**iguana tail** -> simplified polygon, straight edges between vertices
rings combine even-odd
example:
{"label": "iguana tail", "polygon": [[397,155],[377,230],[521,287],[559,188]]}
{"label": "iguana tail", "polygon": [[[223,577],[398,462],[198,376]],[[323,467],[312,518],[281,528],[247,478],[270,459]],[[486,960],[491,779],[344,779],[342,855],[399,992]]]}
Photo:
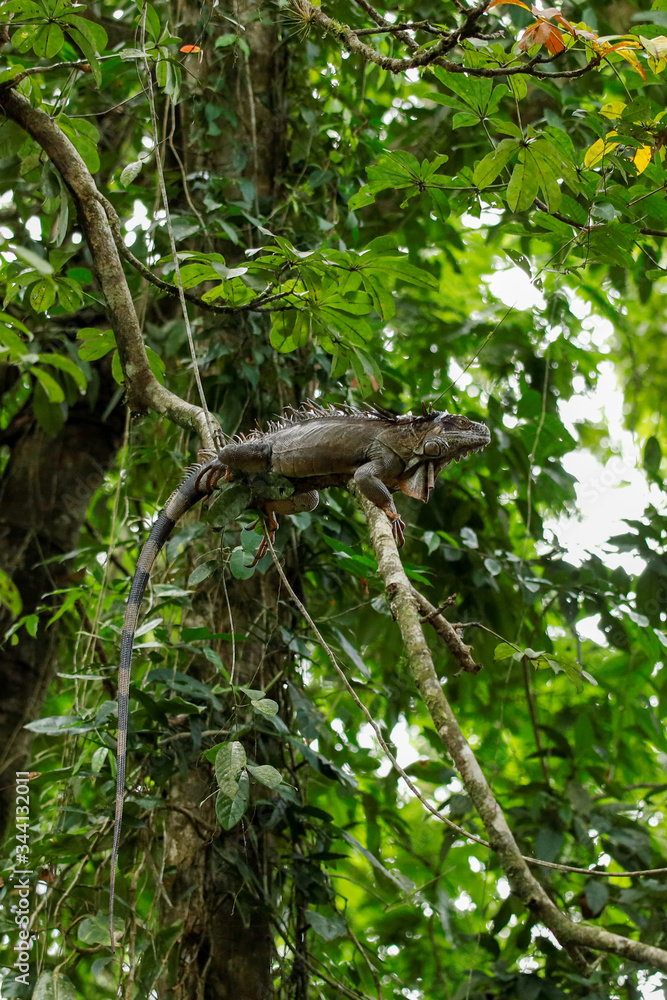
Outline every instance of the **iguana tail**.
{"label": "iguana tail", "polygon": [[154,524],[139,556],[125,611],[122,634],[118,682],[117,773],[115,815],[111,865],[109,913],[109,923],[112,952],[116,952],[113,927],[116,873],[123,814],[129,708],[129,692],[134,639],[141,603],[155,560],[178,520],[199,501],[214,490],[225,469],[216,456],[187,470],[186,476],[169,498]]}

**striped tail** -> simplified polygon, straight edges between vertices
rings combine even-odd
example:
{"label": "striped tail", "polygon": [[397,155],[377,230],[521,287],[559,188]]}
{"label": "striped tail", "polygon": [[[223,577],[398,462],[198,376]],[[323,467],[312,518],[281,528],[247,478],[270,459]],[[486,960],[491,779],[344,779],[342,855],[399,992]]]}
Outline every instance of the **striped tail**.
{"label": "striped tail", "polygon": [[118,682],[117,771],[115,817],[111,861],[109,923],[112,953],[116,953],[113,929],[116,873],[123,814],[129,711],[129,693],[133,644],[140,608],[152,568],[158,555],[178,520],[199,501],[214,490],[225,469],[216,456],[209,461],[192,467],[176,490],[172,493],[153,526],[139,556],[125,611],[122,634]]}

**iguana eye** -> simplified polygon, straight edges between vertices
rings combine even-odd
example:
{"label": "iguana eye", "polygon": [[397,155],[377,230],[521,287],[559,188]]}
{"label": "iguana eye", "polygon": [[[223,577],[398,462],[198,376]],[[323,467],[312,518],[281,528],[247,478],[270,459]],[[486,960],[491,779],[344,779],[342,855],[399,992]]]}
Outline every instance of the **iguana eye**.
{"label": "iguana eye", "polygon": [[436,456],[440,454],[440,448],[438,442],[432,439],[426,441],[424,445],[424,454],[430,456]]}

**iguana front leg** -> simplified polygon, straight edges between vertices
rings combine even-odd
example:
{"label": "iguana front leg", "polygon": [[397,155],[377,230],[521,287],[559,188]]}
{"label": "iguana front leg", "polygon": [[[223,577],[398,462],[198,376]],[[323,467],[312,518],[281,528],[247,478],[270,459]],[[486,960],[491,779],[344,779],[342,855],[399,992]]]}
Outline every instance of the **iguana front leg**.
{"label": "iguana front leg", "polygon": [[[256,501],[252,504],[262,509],[267,516],[269,537],[273,544],[275,533],[279,526],[276,516],[278,514],[283,515],[297,513],[308,512],[316,508],[319,502],[319,494],[315,489],[301,493],[296,493],[289,497],[263,501]],[[255,566],[267,552],[269,547],[267,538],[265,536],[261,541],[255,557],[251,566]]]}
{"label": "iguana front leg", "polygon": [[403,471],[404,463],[397,458],[389,462],[383,462],[376,460],[371,461],[359,467],[355,472],[353,478],[354,482],[365,497],[386,514],[390,521],[394,538],[399,548],[404,544],[405,536],[405,525],[397,510],[389,490],[381,478],[384,475],[397,475]]}

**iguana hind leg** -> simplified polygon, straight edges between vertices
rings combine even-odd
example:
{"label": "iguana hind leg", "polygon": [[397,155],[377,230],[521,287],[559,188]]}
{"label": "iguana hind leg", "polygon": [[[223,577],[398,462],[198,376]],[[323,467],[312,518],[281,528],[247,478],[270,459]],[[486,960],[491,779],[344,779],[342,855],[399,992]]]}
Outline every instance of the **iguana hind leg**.
{"label": "iguana hind leg", "polygon": [[[284,498],[257,502],[257,506],[263,510],[268,520],[267,527],[271,544],[275,539],[275,534],[278,529],[279,525],[276,515],[281,515],[308,512],[316,508],[319,502],[319,493],[314,490],[301,493],[296,493],[288,498]],[[263,537],[251,566],[255,566],[267,552],[269,548],[267,538]],[[256,522],[248,528],[255,528]]]}

